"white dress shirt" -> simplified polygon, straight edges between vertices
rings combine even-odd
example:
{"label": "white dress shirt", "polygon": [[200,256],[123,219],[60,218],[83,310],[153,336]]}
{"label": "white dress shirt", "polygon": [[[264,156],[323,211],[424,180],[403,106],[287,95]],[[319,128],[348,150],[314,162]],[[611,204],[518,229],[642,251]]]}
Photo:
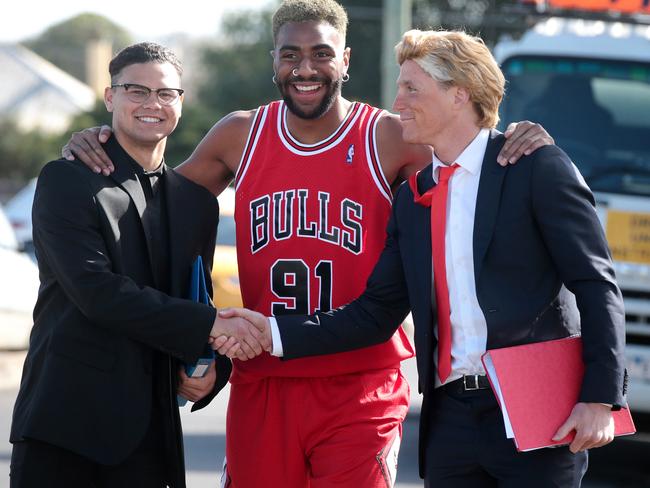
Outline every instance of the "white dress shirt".
{"label": "white dress shirt", "polygon": [[[476,204],[482,163],[489,138],[489,129],[482,129],[455,161],[458,166],[449,182],[445,236],[445,249],[446,271],[451,313],[451,351],[452,357],[451,372],[445,383],[458,379],[464,375],[485,374],[481,361],[481,355],[486,352],[487,328],[485,317],[479,305],[476,290],[473,256],[473,234]],[[437,183],[440,166],[444,165],[434,154],[432,178]],[[437,347],[434,353],[434,361],[437,365]],[[440,386],[440,380],[436,374],[436,386]],[[433,331],[437,335],[437,328]]]}
{"label": "white dress shirt", "polygon": [[272,348],[271,355],[278,357],[283,357],[283,347],[281,339],[281,336],[277,322],[275,317],[270,316],[272,317],[268,317],[270,324],[272,336]]}

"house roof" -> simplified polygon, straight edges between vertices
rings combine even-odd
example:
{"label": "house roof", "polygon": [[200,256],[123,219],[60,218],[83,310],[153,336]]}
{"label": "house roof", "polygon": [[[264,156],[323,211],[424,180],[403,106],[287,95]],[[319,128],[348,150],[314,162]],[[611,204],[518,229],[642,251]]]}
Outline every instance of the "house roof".
{"label": "house roof", "polygon": [[93,107],[96,98],[91,88],[25,47],[18,44],[0,44],[0,84],[3,88],[0,92],[0,117],[13,116],[20,116],[22,107],[29,107],[33,111],[34,100],[42,99],[47,100],[56,99],[57,103],[52,106],[44,104],[39,108],[45,112],[49,109],[60,111],[65,107],[65,112],[74,113],[89,110]]}

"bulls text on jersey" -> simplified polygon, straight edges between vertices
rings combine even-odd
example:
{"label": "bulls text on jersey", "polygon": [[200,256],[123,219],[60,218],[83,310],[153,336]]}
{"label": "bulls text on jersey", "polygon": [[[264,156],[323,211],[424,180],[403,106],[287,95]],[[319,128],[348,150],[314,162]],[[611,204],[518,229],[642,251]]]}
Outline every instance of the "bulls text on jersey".
{"label": "bulls text on jersey", "polygon": [[[341,247],[356,255],[362,253],[363,220],[363,206],[347,197],[338,203],[332,202],[329,192],[317,191],[318,203],[318,215],[310,215],[307,209],[309,199],[314,197],[314,192],[307,189],[292,189],[261,196],[250,202],[250,210],[251,252],[254,254],[262,249],[273,240],[278,241],[288,239],[294,236],[316,239]],[[340,226],[330,224],[331,211],[340,212]]]}

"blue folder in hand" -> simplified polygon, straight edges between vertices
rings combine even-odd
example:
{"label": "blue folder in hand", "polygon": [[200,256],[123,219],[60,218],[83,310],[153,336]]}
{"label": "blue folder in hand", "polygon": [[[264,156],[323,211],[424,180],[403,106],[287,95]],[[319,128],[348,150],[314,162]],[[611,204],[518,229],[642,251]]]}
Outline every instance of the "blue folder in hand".
{"label": "blue folder in hand", "polygon": [[[205,280],[205,275],[201,256],[199,255],[194,262],[192,266],[188,298],[196,302],[208,305],[211,305],[210,299]],[[203,377],[208,371],[215,359],[214,351],[207,342],[204,350],[196,363],[189,365],[185,365],[186,374],[190,377]],[[179,406],[184,406],[188,400],[178,395],[177,400]]]}

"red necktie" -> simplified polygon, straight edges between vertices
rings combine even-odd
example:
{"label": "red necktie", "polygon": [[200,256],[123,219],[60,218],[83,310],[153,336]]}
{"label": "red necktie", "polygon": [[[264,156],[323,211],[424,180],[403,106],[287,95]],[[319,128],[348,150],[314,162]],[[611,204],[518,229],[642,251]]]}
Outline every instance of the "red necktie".
{"label": "red necktie", "polygon": [[446,272],[445,251],[445,235],[448,183],[451,176],[458,166],[440,166],[438,184],[421,196],[417,191],[417,175],[412,175],[409,181],[410,186],[413,191],[415,202],[421,205],[431,207],[431,232],[432,258],[434,274],[434,283],[438,320],[438,376],[443,384],[451,372],[451,333],[450,306]]}

